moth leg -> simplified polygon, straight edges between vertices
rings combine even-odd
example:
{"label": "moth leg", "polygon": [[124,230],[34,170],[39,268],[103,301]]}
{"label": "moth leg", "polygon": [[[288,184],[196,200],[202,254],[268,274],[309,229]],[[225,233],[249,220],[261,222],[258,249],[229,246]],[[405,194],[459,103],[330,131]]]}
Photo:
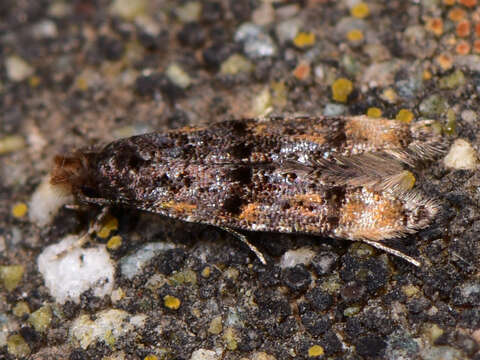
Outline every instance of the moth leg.
{"label": "moth leg", "polygon": [[398,250],[389,247],[380,243],[380,242],[364,239],[360,240],[374,247],[383,251],[391,254],[400,258],[401,258],[417,267],[421,267],[421,263],[417,260],[409,256]]}
{"label": "moth leg", "polygon": [[239,240],[241,241],[248,246],[250,250],[254,253],[263,265],[264,265],[268,264],[264,256],[254,245],[249,242],[246,236],[236,231],[231,228],[225,227],[219,227],[223,230],[231,234]]}
{"label": "moth leg", "polygon": [[69,252],[84,245],[89,242],[93,235],[95,233],[99,231],[101,227],[103,221],[109,213],[110,208],[106,206],[102,208],[100,213],[98,214],[93,223],[90,224],[88,231],[87,231],[77,239],[77,241],[68,248],[64,250],[55,256],[55,258],[60,258],[64,256]]}

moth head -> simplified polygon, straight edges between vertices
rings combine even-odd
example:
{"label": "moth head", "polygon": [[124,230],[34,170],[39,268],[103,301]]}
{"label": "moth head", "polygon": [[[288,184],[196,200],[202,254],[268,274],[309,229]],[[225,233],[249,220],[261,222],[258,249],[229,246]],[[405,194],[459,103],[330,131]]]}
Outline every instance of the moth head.
{"label": "moth head", "polygon": [[55,186],[62,187],[70,192],[74,192],[84,184],[88,176],[88,172],[89,164],[87,156],[83,153],[78,151],[68,155],[59,155],[55,156],[53,168],[51,172],[50,183]]}

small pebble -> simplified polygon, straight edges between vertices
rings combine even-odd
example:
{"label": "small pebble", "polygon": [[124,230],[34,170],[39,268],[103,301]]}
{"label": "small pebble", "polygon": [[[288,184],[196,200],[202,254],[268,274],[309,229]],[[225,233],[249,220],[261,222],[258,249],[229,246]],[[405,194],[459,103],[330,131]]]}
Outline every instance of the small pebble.
{"label": "small pebble", "polygon": [[219,360],[220,358],[214,351],[205,349],[198,349],[193,352],[190,358],[190,360]]}
{"label": "small pebble", "polygon": [[22,336],[17,334],[13,334],[15,335],[10,335],[7,339],[7,349],[8,353],[18,359],[27,357],[30,353],[31,351],[29,346]]}
{"label": "small pebble", "polygon": [[333,103],[327,103],[323,111],[323,115],[328,116],[336,116],[343,115],[347,112],[347,108],[345,105]]}
{"label": "small pebble", "polygon": [[451,168],[459,170],[475,170],[478,165],[478,158],[476,152],[473,148],[470,143],[463,139],[457,139],[452,145],[449,151],[444,160],[445,166]]}
{"label": "small pebble", "polygon": [[34,328],[36,332],[44,333],[49,327],[53,317],[51,307],[47,305],[43,306],[34,312],[30,314],[28,321]]}
{"label": "small pebble", "polygon": [[148,0],[113,0],[110,7],[111,14],[117,15],[127,20],[134,20],[137,16],[145,14],[147,10]]}
{"label": "small pebble", "polygon": [[18,286],[22,279],[25,270],[24,266],[20,265],[5,265],[0,267],[0,280],[5,288],[8,292],[12,291]]}
{"label": "small pebble", "polygon": [[187,88],[191,85],[192,81],[190,77],[187,72],[184,71],[179,65],[174,63],[174,64],[169,65],[165,72],[168,79],[175,85],[183,89]]}
{"label": "small pebble", "polygon": [[23,149],[26,145],[26,143],[23,137],[18,135],[10,135],[0,139],[0,155],[2,155],[17,151]]}
{"label": "small pebble", "polygon": [[302,23],[299,19],[290,19],[282,22],[278,24],[275,28],[275,32],[279,42],[283,44],[294,40],[298,33]]}
{"label": "small pebble", "polygon": [[13,55],[6,58],[5,63],[6,73],[8,78],[12,81],[16,82],[20,82],[26,79],[34,74],[34,68],[24,60],[17,56]]}
{"label": "small pebble", "polygon": [[24,301],[19,301],[12,310],[12,312],[15,316],[19,317],[23,317],[22,316],[30,313],[30,310],[28,304]]}
{"label": "small pebble", "polygon": [[243,56],[238,54],[233,54],[221,64],[220,73],[226,75],[235,75],[243,72],[248,73],[253,70],[253,66],[251,62]]}
{"label": "small pebble", "polygon": [[181,6],[176,7],[175,12],[177,16],[180,21],[185,23],[198,21],[202,12],[202,6],[201,2],[193,1],[189,2],[188,2]]}

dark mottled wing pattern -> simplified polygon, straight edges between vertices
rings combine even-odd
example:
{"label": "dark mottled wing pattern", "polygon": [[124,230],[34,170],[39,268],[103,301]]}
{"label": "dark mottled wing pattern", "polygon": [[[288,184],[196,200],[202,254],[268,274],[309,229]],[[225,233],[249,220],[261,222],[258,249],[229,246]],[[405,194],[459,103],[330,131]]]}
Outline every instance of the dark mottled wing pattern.
{"label": "dark mottled wing pattern", "polygon": [[341,237],[354,240],[367,239],[376,241],[410,232],[427,225],[436,210],[435,203],[412,191],[390,192],[385,189],[403,182],[403,164],[411,165],[420,160],[431,158],[441,147],[441,140],[431,131],[427,122],[413,126],[396,121],[363,117],[298,117],[261,121],[253,119],[222,122],[207,128],[185,128],[165,133],[152,133],[115,141],[89,157],[90,176],[87,182],[93,190],[93,194],[82,194],[85,199],[101,198],[112,204],[121,204],[184,220],[240,229],[280,232],[299,232]]}

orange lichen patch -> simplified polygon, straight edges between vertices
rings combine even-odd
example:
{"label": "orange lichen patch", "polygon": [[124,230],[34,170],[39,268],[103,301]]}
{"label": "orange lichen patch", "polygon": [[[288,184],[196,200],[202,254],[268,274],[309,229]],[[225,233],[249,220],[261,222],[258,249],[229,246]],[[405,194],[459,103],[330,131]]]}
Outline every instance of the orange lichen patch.
{"label": "orange lichen patch", "polygon": [[475,26],[475,36],[480,37],[480,23],[476,23]]}
{"label": "orange lichen patch", "polygon": [[260,205],[257,203],[250,203],[248,204],[242,208],[242,212],[238,215],[239,220],[244,220],[248,222],[254,222],[258,220],[259,218],[258,214],[259,215],[262,211]]}
{"label": "orange lichen patch", "polygon": [[383,118],[369,118],[365,116],[352,117],[346,124],[345,131],[348,139],[367,142],[370,144],[379,146],[384,145],[397,146],[401,146],[401,140],[405,137],[408,130],[408,126],[399,122],[390,120]]}
{"label": "orange lichen patch", "polygon": [[188,203],[186,202],[180,202],[168,201],[170,202],[165,202],[160,204],[160,207],[164,209],[168,209],[181,214],[189,214],[193,212],[197,207],[197,205]]}
{"label": "orange lichen patch", "polygon": [[480,40],[475,40],[473,44],[473,51],[476,53],[480,53]]}
{"label": "orange lichen patch", "polygon": [[460,37],[467,37],[469,34],[470,36],[470,27],[471,29],[470,22],[467,20],[461,20],[457,25],[456,30],[456,34]]}
{"label": "orange lichen patch", "polygon": [[298,194],[294,196],[293,201],[294,203],[298,203],[301,202],[307,205],[310,204],[321,204],[323,203],[323,199],[321,195],[316,193],[312,193],[308,194]]}
{"label": "orange lichen patch", "polygon": [[305,62],[300,62],[302,63],[299,63],[295,69],[294,68],[293,74],[296,78],[300,80],[304,80],[308,78],[309,77],[311,72],[311,68],[310,64]]}
{"label": "orange lichen patch", "polygon": [[459,3],[467,7],[473,7],[477,5],[477,0],[458,0]]}
{"label": "orange lichen patch", "polygon": [[426,30],[438,36],[442,35],[443,31],[443,20],[440,18],[431,18],[429,19],[428,19],[425,26]]}
{"label": "orange lichen patch", "polygon": [[471,47],[469,43],[465,41],[460,41],[457,45],[455,49],[457,54],[462,55],[466,55],[470,53],[470,51]]}
{"label": "orange lichen patch", "polygon": [[435,60],[440,66],[443,70],[447,70],[451,68],[453,64],[453,60],[451,56],[447,54],[440,54]]}
{"label": "orange lichen patch", "polygon": [[350,234],[349,238],[361,240],[362,239],[381,240],[389,237],[400,230],[399,222],[403,217],[403,209],[400,203],[377,194],[370,194],[374,200],[373,202],[368,199],[368,194],[359,194],[342,206],[340,210],[339,227],[347,226]]}
{"label": "orange lichen patch", "polygon": [[432,77],[432,73],[428,70],[424,70],[423,75],[423,79],[426,80],[430,80]]}
{"label": "orange lichen patch", "polygon": [[448,14],[449,19],[455,22],[457,22],[465,18],[466,16],[466,11],[462,9],[457,7],[452,9],[451,9]]}
{"label": "orange lichen patch", "polygon": [[456,0],[443,0],[443,3],[448,6],[451,6],[455,4]]}

